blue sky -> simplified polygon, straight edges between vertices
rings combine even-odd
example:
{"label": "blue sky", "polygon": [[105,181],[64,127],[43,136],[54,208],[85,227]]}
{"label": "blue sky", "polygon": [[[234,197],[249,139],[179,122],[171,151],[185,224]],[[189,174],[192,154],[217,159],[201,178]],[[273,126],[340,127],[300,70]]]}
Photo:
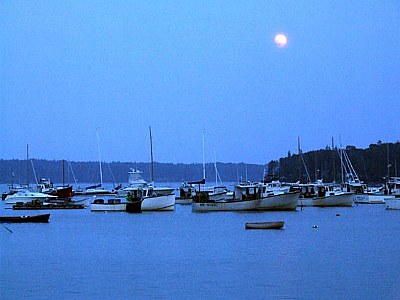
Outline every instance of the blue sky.
{"label": "blue sky", "polygon": [[[25,158],[28,143],[31,157],[47,159],[68,159],[78,161],[98,160],[96,129],[99,130],[101,157],[102,161],[150,161],[148,126],[152,126],[154,157],[157,162],[189,163],[202,161],[202,134],[205,129],[206,161],[218,160],[224,162],[264,163],[297,152],[297,136],[301,139],[303,151],[320,149],[330,144],[332,136],[337,143],[363,148],[378,141],[399,142],[400,89],[400,3],[395,1],[1,1],[0,9],[0,159]],[[274,42],[275,35],[282,32],[288,36],[287,46],[279,49]]]}

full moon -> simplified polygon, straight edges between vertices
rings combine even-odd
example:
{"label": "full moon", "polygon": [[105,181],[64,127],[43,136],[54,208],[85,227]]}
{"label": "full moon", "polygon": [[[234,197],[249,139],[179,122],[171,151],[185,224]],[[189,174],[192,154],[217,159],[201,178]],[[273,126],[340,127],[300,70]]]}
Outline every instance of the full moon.
{"label": "full moon", "polygon": [[283,34],[278,34],[276,35],[274,40],[276,44],[278,47],[282,47],[286,46],[287,42],[287,37]]}

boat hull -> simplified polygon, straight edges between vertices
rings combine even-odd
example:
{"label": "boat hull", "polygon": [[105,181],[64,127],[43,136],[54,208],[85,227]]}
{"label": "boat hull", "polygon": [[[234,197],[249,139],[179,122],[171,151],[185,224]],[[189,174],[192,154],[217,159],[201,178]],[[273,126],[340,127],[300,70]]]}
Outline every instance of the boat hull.
{"label": "boat hull", "polygon": [[179,197],[175,199],[175,203],[177,204],[186,205],[190,205],[192,202],[192,198],[181,198]]}
{"label": "boat hull", "polygon": [[174,193],[169,195],[161,195],[145,197],[142,200],[141,207],[141,211],[174,211],[175,207],[175,197]]}
{"label": "boat hull", "polygon": [[14,194],[7,196],[4,203],[7,204],[15,204],[19,202],[22,203],[28,203],[33,201],[38,200],[42,202],[47,201],[53,199],[58,199],[56,198],[58,197],[45,194],[33,192],[18,192]]}
{"label": "boat hull", "polygon": [[393,198],[395,197],[393,196],[383,195],[363,194],[357,194],[355,195],[354,196],[354,202],[358,204],[384,204],[386,199]]}
{"label": "boat hull", "polygon": [[245,225],[245,229],[279,229],[283,228],[284,224],[284,221],[277,221],[275,222],[260,222],[246,223]]}
{"label": "boat hull", "polygon": [[0,223],[48,223],[49,221],[50,214],[40,214],[42,215],[26,216],[6,216],[0,217]]}
{"label": "boat hull", "polygon": [[257,210],[296,210],[297,207],[299,194],[301,192],[297,191],[299,192],[291,192],[273,195],[268,196],[260,199],[260,201]]}
{"label": "boat hull", "polygon": [[337,207],[338,206],[352,206],[353,200],[353,194],[351,193],[344,193],[340,194],[334,195],[329,195],[324,197],[304,198],[299,198],[298,201],[298,205],[301,206],[307,206],[328,207],[333,206]]}
{"label": "boat hull", "polygon": [[126,203],[112,204],[105,203],[103,204],[93,204],[92,202],[90,209],[91,207],[91,211],[103,211],[101,212],[108,211],[126,211],[126,207],[127,205]]}
{"label": "boat hull", "polygon": [[398,197],[394,198],[386,198],[385,201],[385,208],[388,210],[400,210],[400,198]]}
{"label": "boat hull", "polygon": [[237,201],[232,200],[232,201],[209,202],[192,202],[192,212],[201,212],[222,211],[249,211],[256,210],[259,205],[260,200],[247,200]]}

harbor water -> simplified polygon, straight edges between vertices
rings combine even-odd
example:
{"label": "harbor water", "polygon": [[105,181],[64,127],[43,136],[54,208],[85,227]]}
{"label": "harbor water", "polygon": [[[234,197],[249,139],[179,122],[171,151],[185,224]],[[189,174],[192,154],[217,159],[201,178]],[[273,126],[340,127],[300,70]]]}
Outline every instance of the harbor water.
{"label": "harbor water", "polygon": [[[190,205],[177,205],[174,212],[146,212],[135,214],[120,212],[98,213],[89,209],[63,210],[51,210],[50,222],[46,224],[4,224],[0,226],[0,299],[215,299],[400,299],[400,258],[399,254],[400,211],[387,211],[383,205],[362,205],[339,208],[316,208],[308,207],[292,212],[230,212],[192,213]],[[286,221],[282,230],[245,230],[245,222]],[[0,215],[32,215],[46,211],[12,211],[2,202],[0,206]],[[6,185],[0,185],[2,192],[6,190]]]}

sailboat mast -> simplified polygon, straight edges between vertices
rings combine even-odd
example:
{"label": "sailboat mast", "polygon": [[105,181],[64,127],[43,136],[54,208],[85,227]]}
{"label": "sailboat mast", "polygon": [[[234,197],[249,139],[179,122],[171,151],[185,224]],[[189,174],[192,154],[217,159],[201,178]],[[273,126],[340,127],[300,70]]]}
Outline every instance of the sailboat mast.
{"label": "sailboat mast", "polygon": [[301,182],[301,165],[300,161],[301,157],[300,158],[301,153],[300,144],[300,139],[298,136],[298,181]]}
{"label": "sailboat mast", "polygon": [[102,169],[101,159],[100,150],[99,138],[98,129],[96,131],[97,136],[98,150],[99,163],[100,175],[100,183],[102,187],[103,184]]}
{"label": "sailboat mast", "polygon": [[27,156],[26,166],[27,168],[27,186],[29,189],[29,144],[27,144],[26,152]]}
{"label": "sailboat mast", "polygon": [[65,186],[64,173],[64,158],[62,161],[62,186],[64,187]]}
{"label": "sailboat mast", "polygon": [[332,176],[333,175],[332,179],[335,184],[336,181],[336,174],[335,165],[335,161],[334,154],[335,156],[334,143],[334,139],[332,136],[332,168],[333,172]]}
{"label": "sailboat mast", "polygon": [[391,179],[390,178],[390,166],[391,166],[389,162],[390,162],[389,157],[389,142],[387,145],[387,180]]}
{"label": "sailboat mast", "polygon": [[203,141],[202,139],[203,145],[203,178],[205,181],[206,177],[205,161],[205,131],[203,131]]}
{"label": "sailboat mast", "polygon": [[153,155],[152,138],[152,133],[151,128],[149,125],[150,138],[150,142],[151,158],[151,173],[152,171],[151,178],[153,185],[154,183],[154,164]]}

